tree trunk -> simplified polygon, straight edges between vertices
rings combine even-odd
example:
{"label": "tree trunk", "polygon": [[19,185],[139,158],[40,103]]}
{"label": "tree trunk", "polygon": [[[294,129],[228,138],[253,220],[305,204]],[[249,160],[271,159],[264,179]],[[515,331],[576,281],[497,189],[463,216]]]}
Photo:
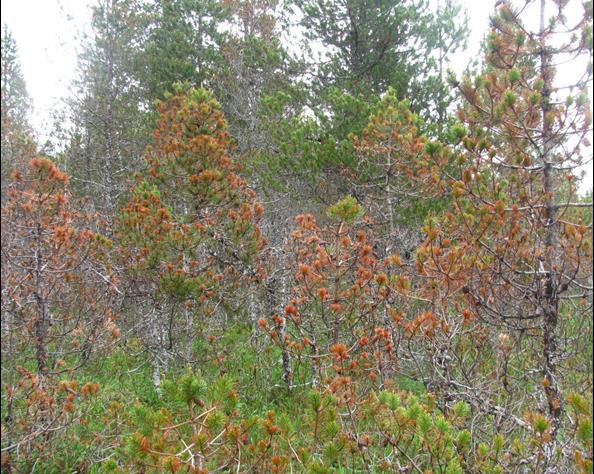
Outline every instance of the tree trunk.
{"label": "tree trunk", "polygon": [[544,82],[542,93],[542,159],[544,167],[543,176],[543,184],[545,196],[545,256],[540,270],[544,275],[543,300],[542,307],[544,320],[543,327],[543,383],[548,406],[548,412],[553,424],[552,434],[554,438],[559,427],[562,410],[562,399],[556,376],[556,366],[555,357],[557,350],[557,332],[559,300],[557,293],[558,284],[554,265],[556,243],[555,218],[556,209],[555,204],[555,186],[553,173],[552,152],[552,136],[551,123],[549,119],[552,84],[551,65],[551,53],[547,50],[545,28],[545,6],[546,0],[541,0],[540,7],[540,61],[541,75]]}
{"label": "tree trunk", "polygon": [[48,335],[47,320],[47,314],[48,310],[46,297],[43,294],[43,284],[42,280],[43,264],[43,257],[41,247],[42,231],[41,226],[37,223],[36,232],[37,247],[35,251],[35,283],[36,317],[33,330],[34,331],[37,372],[39,379],[40,387],[45,389],[45,377],[48,371],[47,362],[47,339]]}

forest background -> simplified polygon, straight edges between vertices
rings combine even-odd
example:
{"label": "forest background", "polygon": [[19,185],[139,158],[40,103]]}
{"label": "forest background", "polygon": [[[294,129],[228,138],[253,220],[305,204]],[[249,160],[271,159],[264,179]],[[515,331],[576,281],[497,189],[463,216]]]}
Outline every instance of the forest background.
{"label": "forest background", "polygon": [[2,33],[2,472],[592,472],[592,190],[582,173],[591,171],[592,1],[496,2],[479,53],[469,57],[467,19],[456,1],[312,0],[276,1],[104,0],[91,4],[89,27],[76,38],[77,67],[67,95],[44,113],[33,113],[26,78],[39,90],[52,91],[52,78],[38,67],[22,69],[17,41],[7,26]]}

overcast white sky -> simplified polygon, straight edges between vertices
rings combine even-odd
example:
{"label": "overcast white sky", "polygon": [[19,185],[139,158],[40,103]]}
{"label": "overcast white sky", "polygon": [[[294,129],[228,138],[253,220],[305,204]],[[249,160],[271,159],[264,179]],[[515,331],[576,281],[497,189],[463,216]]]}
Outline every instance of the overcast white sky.
{"label": "overcast white sky", "polygon": [[48,133],[51,112],[60,100],[68,95],[69,85],[76,75],[77,49],[76,35],[89,25],[91,0],[1,0],[1,9],[2,23],[8,25],[17,43],[22,72],[26,81],[28,91],[33,101],[33,112],[30,120],[42,139]]}
{"label": "overcast white sky", "polygon": [[[76,75],[78,37],[83,32],[89,30],[92,0],[0,0],[2,23],[7,24],[14,36],[18,47],[21,65],[29,93],[33,101],[33,110],[31,121],[39,135],[40,141],[45,139],[51,127],[51,113],[63,98],[68,97],[70,84]],[[468,50],[456,56],[453,66],[459,74],[469,62],[478,56],[480,43],[487,29],[489,14],[493,11],[495,0],[459,0],[468,13],[471,33],[468,42]],[[588,183],[583,187],[592,188],[592,163],[588,167]]]}

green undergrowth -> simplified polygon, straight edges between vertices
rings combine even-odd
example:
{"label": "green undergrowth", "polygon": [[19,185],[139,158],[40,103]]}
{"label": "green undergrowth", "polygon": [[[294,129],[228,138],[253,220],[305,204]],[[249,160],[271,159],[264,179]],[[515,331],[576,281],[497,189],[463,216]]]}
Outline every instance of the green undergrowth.
{"label": "green undergrowth", "polygon": [[[134,339],[112,350],[106,357],[97,359],[75,373],[80,388],[86,383],[98,383],[99,391],[92,397],[80,397],[66,429],[48,438],[45,446],[34,447],[24,462],[14,465],[14,472],[67,473],[255,472],[358,473],[398,472],[399,466],[423,473],[505,473],[513,465],[530,462],[536,469],[551,427],[545,417],[535,413],[526,417],[532,432],[505,437],[498,433],[488,440],[480,439],[472,429],[473,408],[462,400],[455,401],[445,410],[440,410],[433,394],[427,392],[420,381],[404,377],[388,380],[383,388],[349,377],[347,372],[336,371],[321,385],[287,388],[281,377],[279,349],[253,334],[249,327],[227,327],[219,336],[194,345],[194,356],[203,362],[194,366],[172,363],[158,390],[153,386],[150,357]],[[574,394],[568,397],[582,449],[576,456],[582,472],[591,472],[591,462],[586,458],[592,447],[592,404],[584,398]]]}

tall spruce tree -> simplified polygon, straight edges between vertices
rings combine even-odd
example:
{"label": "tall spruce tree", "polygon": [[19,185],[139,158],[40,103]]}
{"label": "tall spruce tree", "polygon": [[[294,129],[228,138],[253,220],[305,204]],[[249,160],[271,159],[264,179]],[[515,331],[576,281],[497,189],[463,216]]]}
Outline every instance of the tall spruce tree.
{"label": "tall spruce tree", "polygon": [[436,111],[441,118],[452,99],[442,78],[447,53],[452,53],[462,46],[467,32],[465,22],[460,15],[461,9],[455,2],[448,1],[434,12],[427,0],[408,0],[400,3],[390,0],[295,0],[303,15],[301,23],[307,39],[322,45],[324,59],[316,65],[314,84],[323,89],[332,86],[355,95],[380,94],[393,86],[399,99],[408,98],[413,109],[425,114]]}
{"label": "tall spruce tree", "polygon": [[144,4],[143,11],[147,37],[139,61],[142,68],[141,79],[146,84],[146,99],[150,105],[155,100],[162,100],[167,92],[173,92],[173,84],[180,82],[186,82],[193,86],[204,86],[214,59],[219,55],[217,46],[222,35],[219,29],[221,23],[226,17],[226,9],[224,3],[213,0],[167,0],[163,1],[152,1]]}
{"label": "tall spruce tree", "polygon": [[36,147],[32,136],[32,132],[28,120],[28,114],[30,110],[30,101],[19,63],[17,46],[13,36],[7,26],[3,24],[1,43],[1,109],[0,113],[1,135],[1,179],[3,194],[10,172],[23,168],[35,152]]}

